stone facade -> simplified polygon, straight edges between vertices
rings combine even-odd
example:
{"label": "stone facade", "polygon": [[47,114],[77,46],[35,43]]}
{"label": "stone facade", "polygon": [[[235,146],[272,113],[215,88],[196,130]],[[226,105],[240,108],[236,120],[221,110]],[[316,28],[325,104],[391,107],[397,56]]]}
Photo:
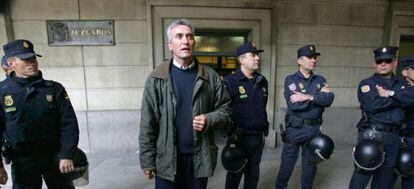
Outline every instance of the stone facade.
{"label": "stone facade", "polygon": [[[186,0],[180,1],[146,0],[12,0],[8,10],[0,15],[0,43],[3,44],[14,39],[24,38],[33,41],[36,51],[44,56],[39,59],[40,67],[46,78],[61,82],[67,89],[77,113],[81,129],[80,147],[88,151],[136,150],[138,145],[139,113],[143,89],[146,77],[155,66],[170,56],[166,46],[165,30],[171,20],[178,17],[185,17],[191,20],[196,28],[227,29],[238,29],[249,30],[249,39],[256,41],[259,47],[265,49],[261,71],[270,81],[269,120],[276,130],[283,121],[286,104],[282,94],[284,78],[297,69],[296,60],[296,49],[305,44],[315,44],[321,55],[316,73],[324,75],[336,96],[333,107],[326,109],[325,117],[324,132],[333,137],[337,144],[354,144],[356,137],[355,125],[360,116],[356,94],[358,82],[372,74],[372,50],[379,46],[389,44],[398,45],[400,35],[414,35],[414,0],[255,0],[236,0],[206,1]],[[47,41],[46,20],[115,20],[115,46],[49,46]],[[273,148],[275,143],[275,131],[267,139],[267,148]]]}

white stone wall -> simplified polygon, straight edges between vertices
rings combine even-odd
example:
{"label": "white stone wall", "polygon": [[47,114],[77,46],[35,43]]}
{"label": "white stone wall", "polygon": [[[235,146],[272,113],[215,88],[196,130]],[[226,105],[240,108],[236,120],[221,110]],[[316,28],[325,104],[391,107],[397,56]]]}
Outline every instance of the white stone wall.
{"label": "white stone wall", "polygon": [[[37,52],[43,55],[39,62],[45,78],[60,82],[66,87],[77,113],[81,129],[80,148],[93,151],[136,149],[138,132],[139,112],[145,79],[157,60],[165,55],[164,50],[157,51],[153,49],[161,49],[166,35],[157,27],[169,24],[159,22],[160,15],[167,15],[164,21],[173,19],[170,15],[179,15],[197,19],[196,25],[216,27],[226,26],[232,28],[249,28],[251,22],[258,26],[250,37],[258,40],[260,45],[270,50],[263,72],[272,83],[271,89],[276,98],[269,102],[270,113],[275,115],[275,126],[282,123],[286,104],[282,94],[284,78],[289,74],[297,70],[297,49],[306,44],[315,44],[318,51],[322,53],[316,72],[326,77],[336,96],[333,107],[326,111],[326,124],[334,126],[326,128],[327,134],[332,134],[342,143],[352,143],[355,133],[349,132],[359,115],[356,94],[356,88],[360,80],[373,74],[373,58],[372,49],[388,43],[392,21],[389,8],[410,13],[414,11],[414,4],[412,0],[394,0],[390,6],[388,0],[217,0],[210,1],[198,0],[171,1],[153,0],[13,0],[10,9],[10,14],[0,14],[0,41],[3,45],[8,40],[23,38],[31,40],[34,44]],[[46,20],[114,20],[116,46],[67,46],[51,47],[47,43]],[[409,15],[396,18],[399,25],[405,27],[403,32],[410,32],[414,18]],[[166,6],[161,6],[162,13],[150,13],[151,5],[165,5],[175,5],[170,9]],[[270,10],[264,14],[271,13],[270,20],[262,20],[266,15],[250,16],[255,11],[260,14],[260,9]],[[270,30],[269,37],[259,33]],[[271,143],[275,136],[271,134],[267,142]],[[194,6],[199,8],[183,9],[179,7]]]}

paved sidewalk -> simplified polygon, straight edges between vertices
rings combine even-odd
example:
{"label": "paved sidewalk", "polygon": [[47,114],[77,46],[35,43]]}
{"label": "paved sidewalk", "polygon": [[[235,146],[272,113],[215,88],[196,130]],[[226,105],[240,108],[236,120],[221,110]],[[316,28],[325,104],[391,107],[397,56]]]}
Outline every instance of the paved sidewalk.
{"label": "paved sidewalk", "polygon": [[[90,162],[90,182],[88,186],[78,188],[89,189],[154,189],[154,180],[146,180],[140,170],[139,165],[138,156],[135,152],[123,153],[91,153],[87,154]],[[314,189],[347,189],[350,178],[353,170],[353,166],[351,154],[352,150],[352,146],[338,146],[335,150],[330,160],[322,163],[318,166],[318,170],[314,184]],[[266,150],[263,154],[263,159],[261,165],[261,174],[258,189],[273,189],[280,162],[280,157],[281,147],[274,150]],[[220,189],[224,188],[225,178],[226,173],[222,167],[219,159],[219,163],[213,177],[208,179],[208,189]],[[289,184],[289,189],[300,189],[300,157]],[[1,188],[11,189],[11,179],[6,186]],[[7,166],[8,172],[10,175],[10,166]],[[395,189],[400,188],[398,184]]]}

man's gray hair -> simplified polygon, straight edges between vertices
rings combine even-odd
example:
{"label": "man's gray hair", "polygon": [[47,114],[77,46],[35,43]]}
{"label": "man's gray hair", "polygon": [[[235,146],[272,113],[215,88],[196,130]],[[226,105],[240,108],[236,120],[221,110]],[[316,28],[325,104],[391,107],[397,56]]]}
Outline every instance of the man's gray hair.
{"label": "man's gray hair", "polygon": [[193,34],[195,33],[191,23],[189,20],[182,18],[181,19],[177,19],[172,22],[169,26],[167,30],[168,43],[169,42],[171,42],[173,36],[172,35],[172,29],[179,25],[184,25],[190,28],[191,29]]}

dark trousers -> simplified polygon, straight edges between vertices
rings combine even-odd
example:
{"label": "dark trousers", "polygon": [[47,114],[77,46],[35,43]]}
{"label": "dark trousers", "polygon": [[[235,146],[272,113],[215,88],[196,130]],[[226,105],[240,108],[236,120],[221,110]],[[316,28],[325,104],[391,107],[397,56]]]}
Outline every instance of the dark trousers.
{"label": "dark trousers", "polygon": [[[396,133],[385,132],[381,132],[382,137],[381,138],[385,153],[385,159],[383,164],[377,169],[371,172],[362,172],[356,169],[355,169],[353,174],[349,185],[349,189],[365,189],[369,182],[372,177],[371,185],[371,189],[393,189],[395,181],[394,170],[396,160],[398,155],[399,147],[399,139]],[[358,140],[361,140],[361,133],[360,131]]]}
{"label": "dark trousers", "polygon": [[227,189],[237,189],[244,173],[244,189],[256,189],[259,180],[260,174],[260,164],[263,150],[264,146],[264,138],[263,134],[254,134],[250,135],[242,135],[238,144],[243,150],[246,153],[248,161],[242,172],[236,173],[232,173],[228,172],[226,176],[226,180],[225,187]]}
{"label": "dark trousers", "polygon": [[311,162],[311,153],[306,144],[311,138],[319,134],[320,134],[319,126],[304,125],[304,126],[299,128],[291,127],[287,127],[287,138],[293,143],[284,143],[281,156],[281,163],[278,174],[276,182],[276,189],[282,189],[287,188],[288,182],[293,172],[299,154],[299,150],[302,149],[302,165],[301,184],[303,189],[311,189],[313,184],[314,179],[316,174],[317,168],[316,164]]}
{"label": "dark trousers", "polygon": [[12,159],[11,172],[12,170],[13,189],[41,189],[42,185],[42,177],[46,184],[48,189],[74,189],[74,187],[71,180],[63,176],[58,167],[58,162],[54,161],[54,155],[17,155]]}
{"label": "dark trousers", "polygon": [[207,187],[207,183],[208,179],[209,178],[205,177],[198,178],[194,176],[193,155],[189,154],[180,154],[178,155],[177,164],[177,173],[174,181],[170,181],[157,176],[155,180],[155,188],[158,189],[206,189]]}

